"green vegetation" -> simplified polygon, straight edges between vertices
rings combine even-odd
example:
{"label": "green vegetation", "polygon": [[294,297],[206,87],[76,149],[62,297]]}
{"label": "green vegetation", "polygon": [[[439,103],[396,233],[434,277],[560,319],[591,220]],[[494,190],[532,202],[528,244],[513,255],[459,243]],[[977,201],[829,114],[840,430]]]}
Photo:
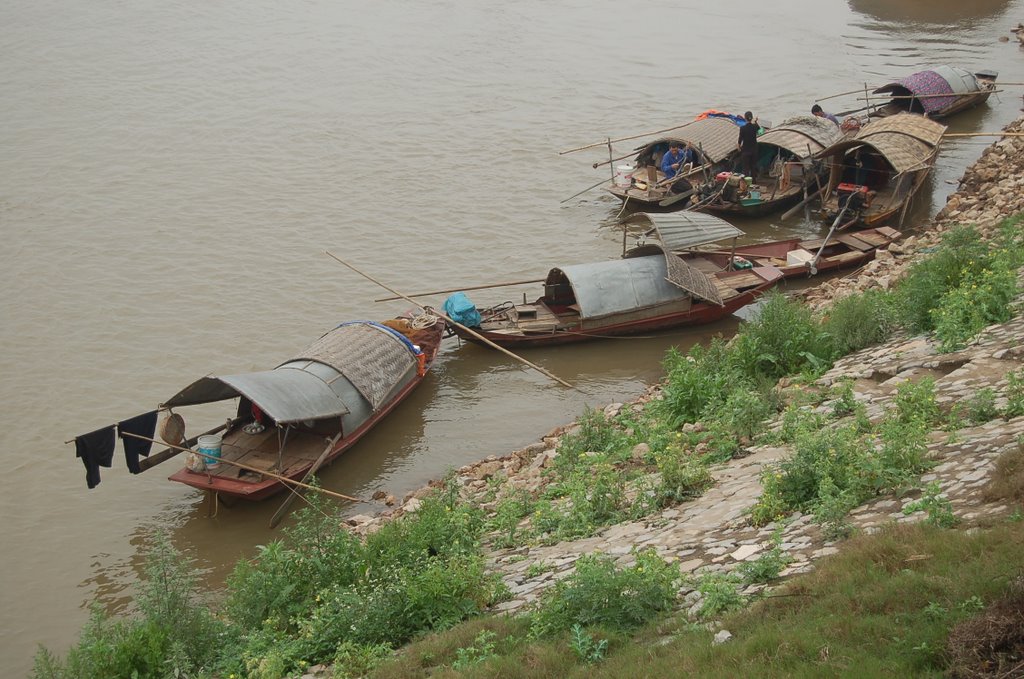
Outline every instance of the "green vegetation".
{"label": "green vegetation", "polygon": [[[449,669],[458,648],[480,631],[476,621],[445,633],[426,635],[369,675],[374,679],[412,679],[430,677],[582,678],[636,676],[724,676],[793,677],[846,676],[945,676],[983,666],[1010,668],[997,654],[1022,638],[1018,615],[1022,601],[1017,583],[1021,570],[1019,546],[1024,538],[1024,522],[1005,522],[971,533],[943,529],[927,524],[889,526],[874,535],[851,538],[840,553],[819,561],[815,572],[792,578],[772,596],[716,618],[734,637],[723,645],[712,644],[713,630],[692,623],[680,612],[653,616],[644,626],[627,631],[582,625],[565,633],[538,638],[529,636],[529,619],[494,619],[485,623],[498,634],[497,656],[460,673]],[[584,659],[579,652],[566,653],[566,645],[575,646],[577,633],[608,641],[599,660]],[[722,586],[713,592],[717,606],[731,607],[730,587]],[[972,626],[989,630],[988,636],[964,634]]]}
{"label": "green vegetation", "polygon": [[[876,495],[918,490],[928,431],[1024,415],[1024,370],[1006,374],[1005,408],[994,390],[982,390],[947,413],[939,406],[932,380],[902,383],[884,415],[871,421],[848,381],[828,389],[807,386],[845,354],[873,345],[900,329],[933,333],[945,350],[960,348],[988,324],[1009,318],[1018,267],[1024,264],[1024,239],[1019,218],[1005,222],[993,248],[969,228],[956,229],[891,292],[872,290],[840,299],[823,319],[781,294],[769,294],[734,339],[667,353],[661,399],[608,416],[595,409],[584,413],[528,491],[494,475],[479,501],[462,500],[451,478],[419,507],[361,540],[346,532],[316,497],[284,538],[260,547],[252,559],[238,562],[216,612],[199,604],[190,565],[161,537],[154,541],[136,615],[115,621],[97,610],[65,659],[40,649],[34,677],[219,677],[267,679],[299,675],[313,663],[333,663],[335,677],[711,675],[728,666],[733,675],[804,676],[850,672],[895,675],[943,674],[956,654],[947,649],[951,629],[1006,593],[1024,524],[1018,519],[969,536],[942,530],[957,521],[937,485],[930,485],[905,510],[927,512],[927,525],[854,538],[842,554],[816,573],[793,582],[784,598],[751,603],[747,593],[778,577],[789,562],[776,529],[770,549],[730,573],[704,573],[685,577],[650,550],[635,552],[622,568],[608,555],[581,556],[573,573],[545,591],[534,608],[516,619],[482,619],[478,615],[509,594],[500,579],[485,572],[484,547],[513,548],[592,536],[609,525],[643,517],[698,496],[712,484],[711,466],[741,454],[753,443],[787,444],[794,453],[762,473],[763,494],[750,512],[751,522],[764,526],[798,510],[812,515],[829,537],[850,536],[849,511]],[[1019,503],[1024,497],[1024,446],[1000,459],[989,496]],[[713,647],[708,630],[677,611],[679,586],[695,592],[699,620],[722,620],[737,640]],[[550,567],[539,561],[525,575],[538,578]]]}

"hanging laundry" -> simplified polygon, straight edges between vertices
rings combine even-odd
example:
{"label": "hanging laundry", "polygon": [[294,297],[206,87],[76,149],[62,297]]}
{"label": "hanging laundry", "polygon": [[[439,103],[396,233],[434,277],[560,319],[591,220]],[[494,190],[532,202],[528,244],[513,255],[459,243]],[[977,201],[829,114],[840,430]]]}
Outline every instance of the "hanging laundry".
{"label": "hanging laundry", "polygon": [[109,426],[75,438],[76,456],[81,458],[86,469],[86,477],[88,488],[92,489],[100,483],[99,466],[110,468],[116,443],[115,436],[115,425]]}
{"label": "hanging laundry", "polygon": [[153,439],[157,422],[157,411],[153,410],[118,423],[118,436],[122,441],[127,466],[132,474],[138,474],[141,470],[139,466],[139,456],[148,457],[152,446],[152,442],[129,436],[124,434],[133,434]]}

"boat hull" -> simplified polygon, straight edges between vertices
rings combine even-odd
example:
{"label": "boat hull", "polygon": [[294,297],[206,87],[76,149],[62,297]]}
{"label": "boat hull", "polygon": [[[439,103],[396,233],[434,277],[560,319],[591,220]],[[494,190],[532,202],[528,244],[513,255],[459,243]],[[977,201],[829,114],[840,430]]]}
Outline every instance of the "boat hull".
{"label": "boat hull", "polygon": [[[689,309],[666,313],[656,308],[633,313],[638,316],[623,320],[622,315],[589,321],[585,326],[581,323],[549,332],[516,335],[473,328],[477,334],[502,347],[538,347],[571,344],[605,338],[626,336],[676,328],[710,323],[730,315],[753,302],[783,279],[781,273],[756,287],[744,291],[729,299],[721,306],[705,303],[694,304]],[[479,344],[486,344],[480,338],[456,326],[453,331],[464,340]]]}

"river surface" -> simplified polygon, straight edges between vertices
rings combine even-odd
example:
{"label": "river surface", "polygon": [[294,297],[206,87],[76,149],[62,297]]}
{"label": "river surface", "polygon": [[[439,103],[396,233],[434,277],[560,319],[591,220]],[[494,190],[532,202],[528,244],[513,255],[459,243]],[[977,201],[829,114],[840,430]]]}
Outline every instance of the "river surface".
{"label": "river surface", "polygon": [[[998,71],[1003,82],[1024,83],[1024,52],[997,38],[1024,18],[1024,1],[825,1],[632,3],[573,0],[506,2],[455,0],[289,3],[227,0],[219,3],[7,0],[0,7],[0,235],[0,372],[3,535],[0,676],[25,676],[38,643],[63,654],[75,640],[93,602],[118,611],[128,605],[147,537],[165,529],[215,588],[235,561],[276,536],[265,527],[279,502],[221,508],[212,519],[200,493],[166,480],[177,460],[132,477],[118,458],[91,492],[68,439],[151,408],[200,376],[271,368],[344,319],[389,317],[410,305],[372,302],[387,293],[324,255],[328,249],[404,293],[540,277],[552,266],[617,257],[616,201],[598,189],[566,199],[602,178],[606,147],[560,156],[560,150],[679,124],[706,109],[755,112],[766,122],[806,113],[815,98],[885,81],[934,63]],[[450,468],[523,446],[590,407],[630,398],[659,377],[664,351],[735,330],[738,318],[699,330],[532,352],[527,357],[579,387],[570,391],[498,354],[450,341],[431,377],[378,428],[323,475],[326,487],[363,498],[381,488],[400,497]],[[906,232],[935,212],[991,138],[944,143],[936,171],[903,227]],[[952,132],[995,131],[1020,114],[1022,87],[1009,85],[985,106],[951,120]],[[755,240],[821,233],[822,226],[798,217],[785,223],[770,219],[740,224]],[[520,299],[529,288],[469,293],[480,302]],[[858,105],[849,97],[825,102],[828,111]],[[638,141],[614,146],[620,156]]]}

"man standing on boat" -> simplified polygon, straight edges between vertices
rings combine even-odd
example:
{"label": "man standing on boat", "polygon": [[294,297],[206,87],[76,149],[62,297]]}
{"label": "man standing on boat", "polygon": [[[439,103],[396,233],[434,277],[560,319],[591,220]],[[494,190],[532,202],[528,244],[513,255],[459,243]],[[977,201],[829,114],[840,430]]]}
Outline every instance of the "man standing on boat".
{"label": "man standing on boat", "polygon": [[669,145],[669,150],[663,157],[661,163],[661,169],[665,176],[666,180],[673,178],[686,163],[694,163],[694,158],[693,151],[687,146],[684,150],[680,141],[671,141]]}
{"label": "man standing on boat", "polygon": [[812,106],[811,113],[815,116],[827,119],[835,124],[835,125],[840,126],[840,121],[835,115],[825,112],[819,104],[815,104]]}
{"label": "man standing on boat", "polygon": [[757,137],[760,131],[760,126],[750,110],[743,115],[746,123],[740,127],[738,141],[742,167],[745,175],[756,181],[757,177]]}

